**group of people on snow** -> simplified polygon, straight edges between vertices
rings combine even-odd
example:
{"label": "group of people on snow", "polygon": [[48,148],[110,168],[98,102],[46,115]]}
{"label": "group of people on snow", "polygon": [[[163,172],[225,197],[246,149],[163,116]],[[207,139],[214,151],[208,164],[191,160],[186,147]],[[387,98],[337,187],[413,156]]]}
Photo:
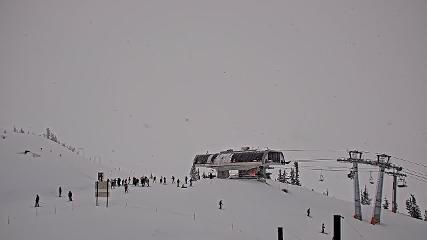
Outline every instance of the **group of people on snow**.
{"label": "group of people on snow", "polygon": [[[37,193],[36,195],[35,202],[35,207],[40,207],[40,197]],[[68,199],[70,202],[73,201],[73,195],[71,191],[71,189],[68,193]],[[63,187],[59,186],[58,191],[58,197],[62,197],[62,188]]]}

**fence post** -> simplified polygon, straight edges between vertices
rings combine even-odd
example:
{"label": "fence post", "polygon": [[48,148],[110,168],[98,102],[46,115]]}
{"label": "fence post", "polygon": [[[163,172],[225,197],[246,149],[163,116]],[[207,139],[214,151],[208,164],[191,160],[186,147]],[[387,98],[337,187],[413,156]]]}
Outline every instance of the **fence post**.
{"label": "fence post", "polygon": [[98,182],[97,180],[95,186],[96,184],[96,206],[98,206]]}
{"label": "fence post", "polygon": [[278,240],[283,240],[283,227],[278,227]]}
{"label": "fence post", "polygon": [[339,215],[334,215],[333,218],[334,228],[333,232],[334,230],[333,240],[341,240],[341,218],[343,218]]}

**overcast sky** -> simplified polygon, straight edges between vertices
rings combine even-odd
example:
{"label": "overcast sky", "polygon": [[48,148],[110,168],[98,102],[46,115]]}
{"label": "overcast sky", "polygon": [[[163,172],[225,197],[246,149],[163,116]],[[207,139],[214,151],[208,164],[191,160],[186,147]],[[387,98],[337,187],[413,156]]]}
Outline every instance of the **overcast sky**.
{"label": "overcast sky", "polygon": [[88,156],[99,155],[104,161],[120,166],[136,167],[153,171],[187,173],[195,154],[245,146],[279,149],[357,149],[385,153],[426,164],[427,138],[427,1],[350,1],[336,0],[314,1],[218,1],[189,0],[175,1],[144,0],[120,1],[0,0],[0,127],[11,128],[15,125],[38,133],[49,126],[57,133],[60,140],[85,149]]}

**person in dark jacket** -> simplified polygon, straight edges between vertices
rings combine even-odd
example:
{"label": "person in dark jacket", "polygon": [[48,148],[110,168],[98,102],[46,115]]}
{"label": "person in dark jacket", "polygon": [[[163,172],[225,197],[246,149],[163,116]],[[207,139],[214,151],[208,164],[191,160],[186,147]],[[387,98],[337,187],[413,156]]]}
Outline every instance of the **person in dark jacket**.
{"label": "person in dark jacket", "polygon": [[38,194],[36,194],[35,205],[35,207],[40,207],[39,203],[40,199]]}
{"label": "person in dark jacket", "polygon": [[69,190],[68,195],[69,201],[72,201],[72,192],[70,191]]}

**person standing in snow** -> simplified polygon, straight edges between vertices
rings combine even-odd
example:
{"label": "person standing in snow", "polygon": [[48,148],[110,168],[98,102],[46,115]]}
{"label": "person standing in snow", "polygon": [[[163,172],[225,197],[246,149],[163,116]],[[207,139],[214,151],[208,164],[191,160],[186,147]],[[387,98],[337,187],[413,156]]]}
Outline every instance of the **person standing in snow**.
{"label": "person standing in snow", "polygon": [[126,182],[124,186],[125,188],[125,193],[128,193],[128,184]]}
{"label": "person standing in snow", "polygon": [[69,201],[72,201],[72,192],[70,191],[69,190],[68,195]]}
{"label": "person standing in snow", "polygon": [[156,181],[156,176],[154,176],[153,179],[153,183],[157,182]]}
{"label": "person standing in snow", "polygon": [[163,184],[166,185],[166,177],[163,177]]}
{"label": "person standing in snow", "polygon": [[188,178],[189,177],[185,176],[185,184],[187,184],[188,180]]}
{"label": "person standing in snow", "polygon": [[180,180],[178,178],[177,181],[177,187],[179,187]]}
{"label": "person standing in snow", "polygon": [[310,208],[308,208],[307,211],[307,216],[310,217]]}
{"label": "person standing in snow", "polygon": [[172,179],[172,183],[175,183],[175,177],[173,176],[170,178]]}
{"label": "person standing in snow", "polygon": [[62,195],[62,189],[60,185],[59,190],[59,197],[63,196]]}
{"label": "person standing in snow", "polygon": [[219,202],[219,209],[222,210],[222,207],[223,203],[221,199]]}
{"label": "person standing in snow", "polygon": [[325,226],[323,222],[322,224],[322,229],[321,233],[325,233]]}
{"label": "person standing in snow", "polygon": [[35,207],[40,207],[39,204],[40,199],[38,194],[36,194],[35,205]]}
{"label": "person standing in snow", "polygon": [[192,187],[193,180],[190,178],[190,187]]}

